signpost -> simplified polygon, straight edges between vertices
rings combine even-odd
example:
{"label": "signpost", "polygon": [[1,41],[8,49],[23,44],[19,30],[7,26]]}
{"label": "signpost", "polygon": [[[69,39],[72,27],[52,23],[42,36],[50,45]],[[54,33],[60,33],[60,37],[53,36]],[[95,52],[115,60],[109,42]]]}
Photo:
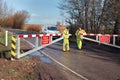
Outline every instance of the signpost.
{"label": "signpost", "polygon": [[109,43],[110,43],[110,35],[101,35],[100,38],[100,42]]}
{"label": "signpost", "polygon": [[6,31],[5,34],[5,46],[8,46],[8,31]]}
{"label": "signpost", "polygon": [[41,39],[42,37],[41,42],[41,44],[44,45],[45,44],[49,44],[50,42],[50,36],[42,36]]}

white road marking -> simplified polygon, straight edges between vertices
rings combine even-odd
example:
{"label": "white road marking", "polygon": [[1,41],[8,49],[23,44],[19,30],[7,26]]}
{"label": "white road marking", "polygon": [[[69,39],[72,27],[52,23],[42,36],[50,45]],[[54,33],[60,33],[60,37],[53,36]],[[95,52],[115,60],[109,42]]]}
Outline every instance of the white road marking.
{"label": "white road marking", "polygon": [[[88,79],[80,74],[79,74],[66,66],[56,60],[50,56],[45,53],[46,52],[41,51],[40,52],[52,60],[57,63],[71,72],[81,78],[85,80],[89,80]],[[28,43],[33,47],[35,47],[35,45],[24,39],[27,43]]]}
{"label": "white road marking", "polygon": [[66,66],[56,60],[50,56],[45,53],[46,52],[41,51],[40,52],[52,60],[60,65],[65,68],[79,77],[85,80],[89,80],[88,79],[80,74],[79,74]]}

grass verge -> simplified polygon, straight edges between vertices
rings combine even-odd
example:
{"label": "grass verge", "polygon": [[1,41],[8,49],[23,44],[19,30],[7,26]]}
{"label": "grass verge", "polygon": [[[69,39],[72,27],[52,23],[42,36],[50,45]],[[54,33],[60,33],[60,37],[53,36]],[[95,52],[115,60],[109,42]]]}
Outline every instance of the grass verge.
{"label": "grass verge", "polygon": [[11,38],[12,34],[10,33],[8,33],[8,46],[5,46],[5,32],[0,32],[0,58],[10,58],[10,54],[11,46]]}

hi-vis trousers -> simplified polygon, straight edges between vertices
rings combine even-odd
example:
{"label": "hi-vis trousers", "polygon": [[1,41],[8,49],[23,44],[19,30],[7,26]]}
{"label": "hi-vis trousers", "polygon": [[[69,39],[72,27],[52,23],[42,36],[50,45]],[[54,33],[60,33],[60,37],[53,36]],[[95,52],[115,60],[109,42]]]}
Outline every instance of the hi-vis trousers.
{"label": "hi-vis trousers", "polygon": [[70,49],[69,45],[69,41],[68,38],[64,38],[66,39],[63,39],[63,51],[69,51]]}
{"label": "hi-vis trousers", "polygon": [[79,38],[78,37],[77,42],[78,49],[81,49],[82,47],[82,43],[83,39]]}

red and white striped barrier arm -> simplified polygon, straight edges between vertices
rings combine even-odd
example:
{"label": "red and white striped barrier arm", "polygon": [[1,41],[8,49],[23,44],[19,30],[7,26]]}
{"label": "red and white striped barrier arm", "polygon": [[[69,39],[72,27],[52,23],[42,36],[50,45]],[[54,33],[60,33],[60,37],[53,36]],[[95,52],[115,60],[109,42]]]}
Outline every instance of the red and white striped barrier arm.
{"label": "red and white striped barrier arm", "polygon": [[119,36],[120,38],[120,34],[92,34],[86,33],[88,34],[81,34],[79,35],[90,36],[103,36],[101,35],[110,36]]}
{"label": "red and white striped barrier arm", "polygon": [[23,35],[25,34],[21,34],[17,36],[20,38],[31,38],[36,37],[49,36],[62,36],[64,34],[31,34]]}
{"label": "red and white striped barrier arm", "polygon": [[[31,38],[36,37],[49,36],[63,36],[63,34],[31,34],[23,35],[25,34],[21,34],[17,36],[20,38]],[[90,36],[103,36],[101,35],[110,36],[119,36],[120,38],[120,34],[94,34],[88,33],[86,34],[81,34],[79,35]]]}

